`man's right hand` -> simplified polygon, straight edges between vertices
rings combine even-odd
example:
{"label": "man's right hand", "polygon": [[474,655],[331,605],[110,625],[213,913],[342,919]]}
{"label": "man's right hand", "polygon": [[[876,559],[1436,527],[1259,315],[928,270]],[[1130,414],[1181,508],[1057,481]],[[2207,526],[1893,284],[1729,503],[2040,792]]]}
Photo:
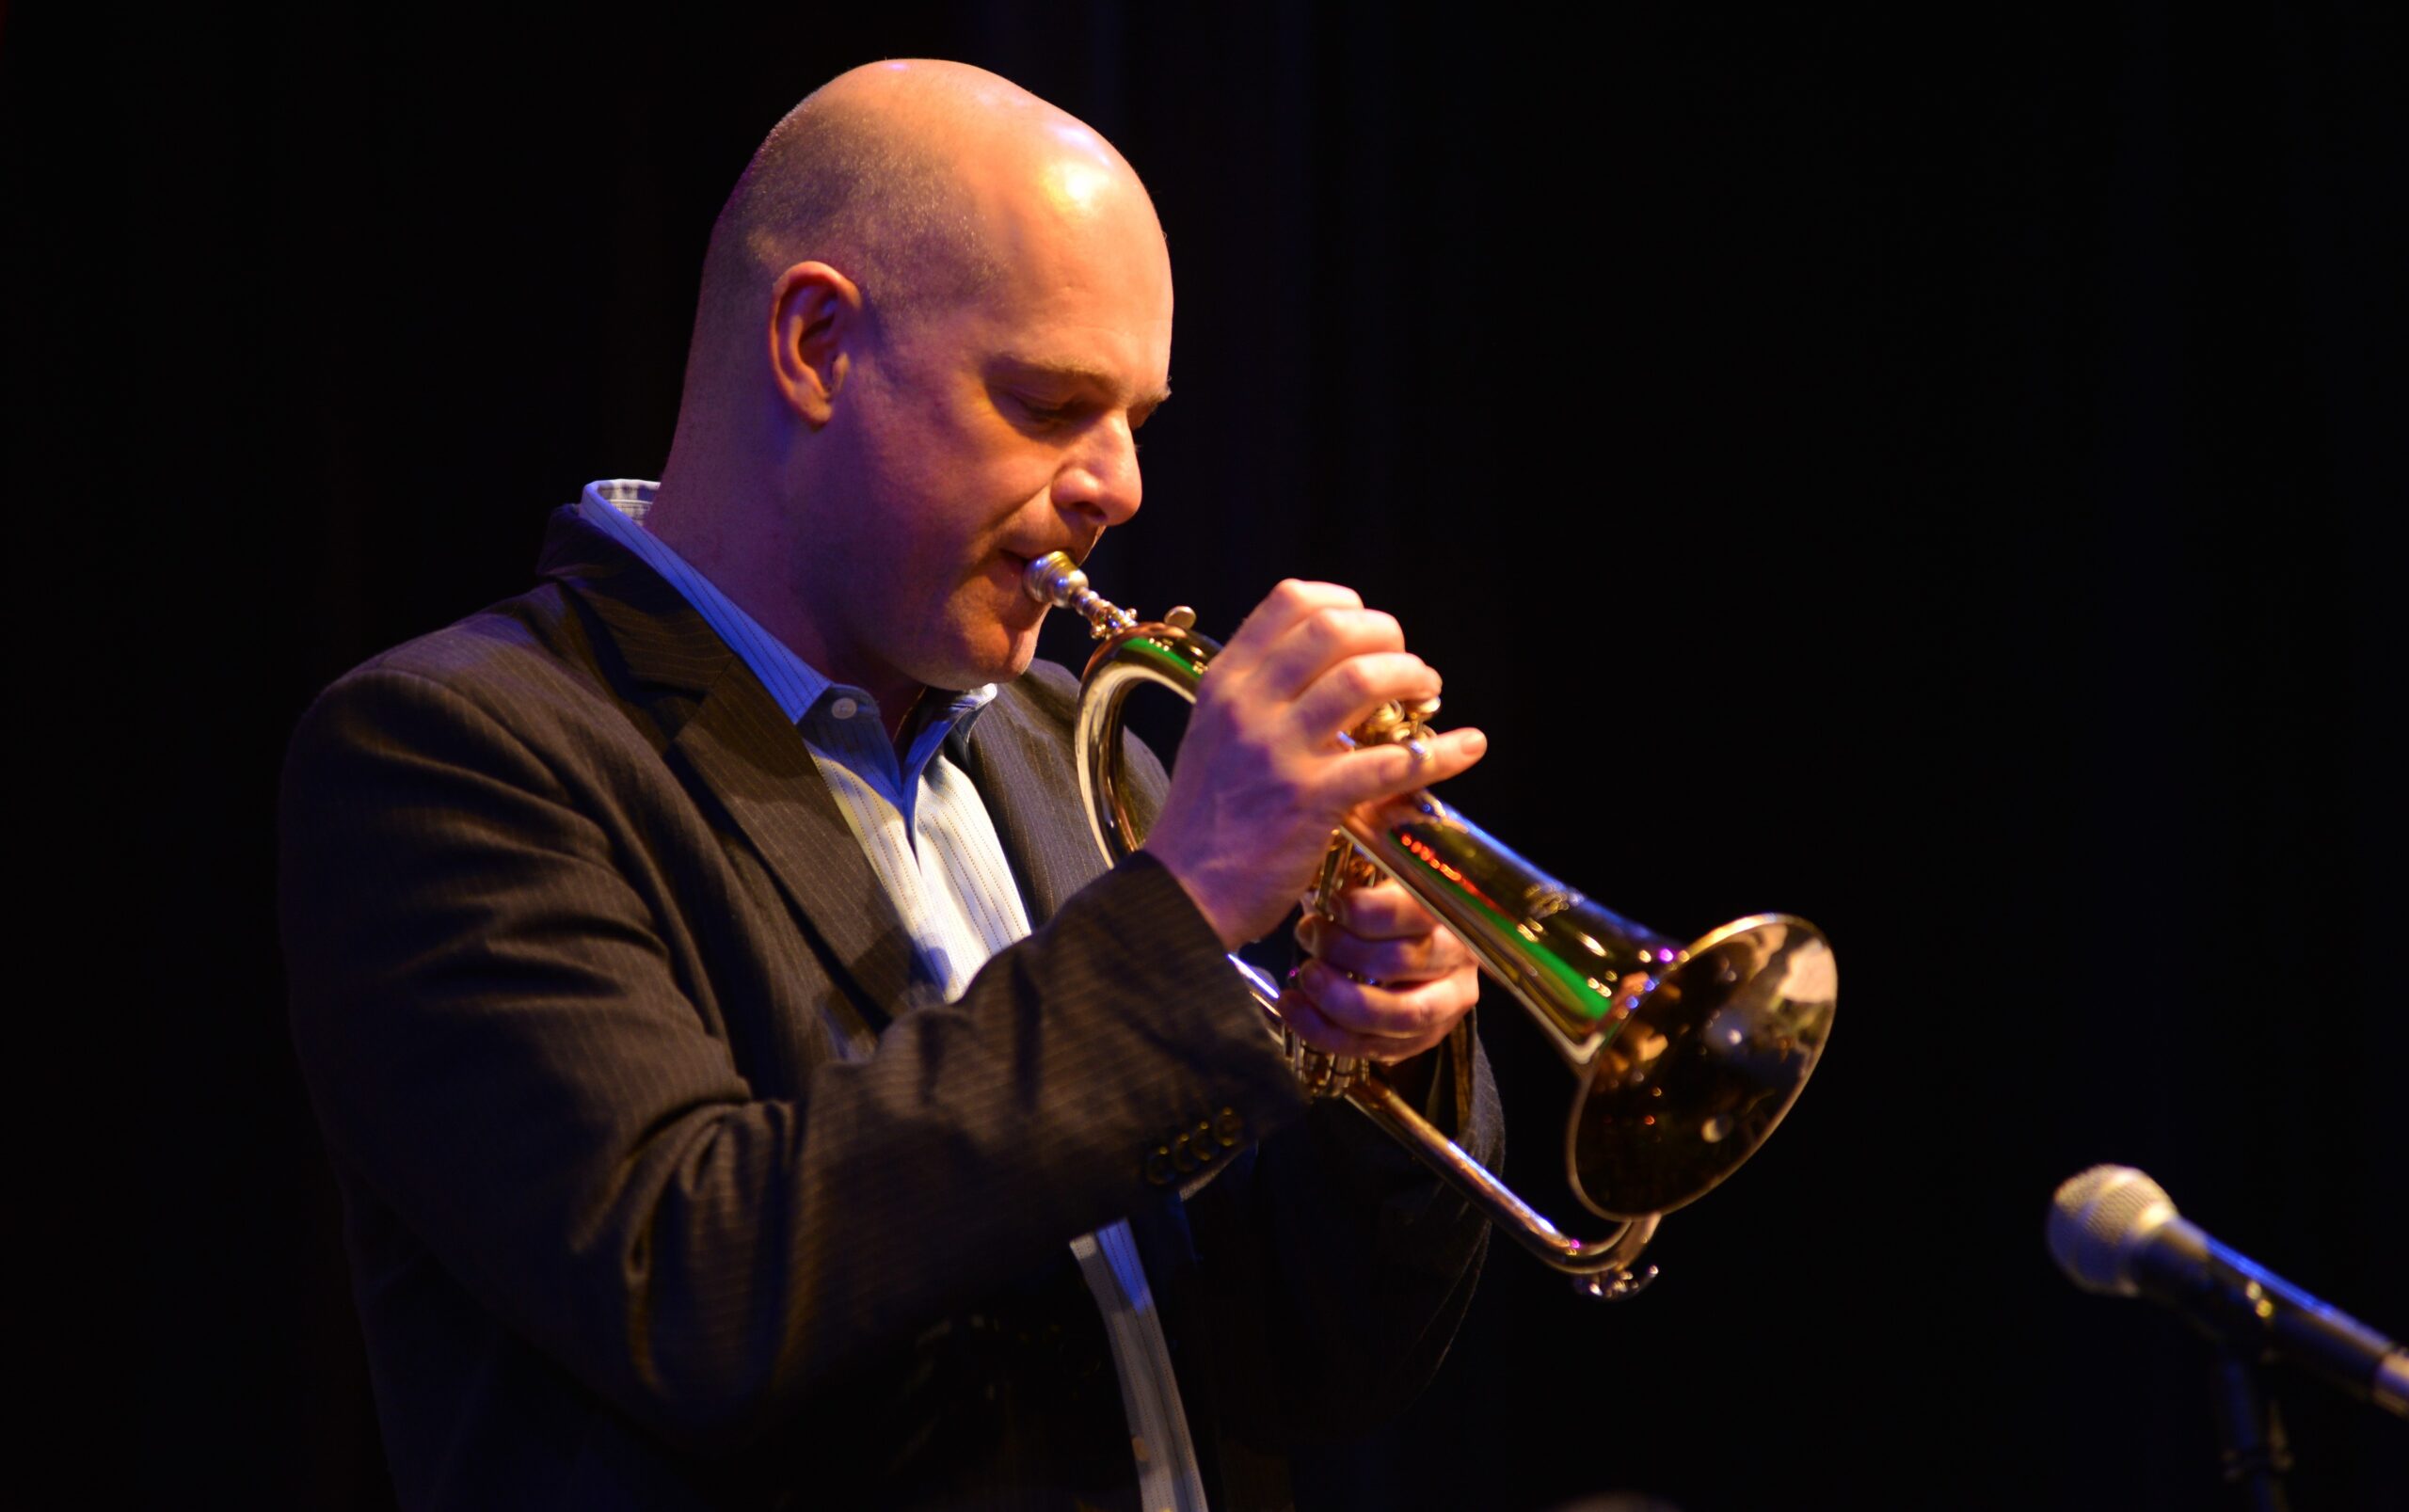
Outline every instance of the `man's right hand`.
{"label": "man's right hand", "polygon": [[1173,871],[1230,950],[1272,931],[1308,886],[1333,830],[1349,810],[1442,781],[1470,768],[1486,750],[1486,736],[1469,727],[1440,734],[1420,760],[1403,745],[1377,744],[1350,750],[1339,739],[1386,702],[1435,698],[1442,684],[1437,672],[1405,649],[1401,629],[1391,615],[1365,608],[1353,591],[1336,585],[1288,581],[1275,588],[1211,662],[1197,691],[1196,708],[1179,749],[1164,805],[1143,847]]}

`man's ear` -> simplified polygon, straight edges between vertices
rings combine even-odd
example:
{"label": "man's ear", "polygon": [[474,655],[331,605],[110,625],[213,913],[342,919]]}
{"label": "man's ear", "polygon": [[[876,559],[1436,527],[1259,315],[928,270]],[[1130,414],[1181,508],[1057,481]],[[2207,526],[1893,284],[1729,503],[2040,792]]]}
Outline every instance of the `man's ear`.
{"label": "man's ear", "polygon": [[814,429],[827,422],[849,369],[850,350],[862,329],[862,297],[853,281],[826,263],[809,261],[788,267],[774,282],[769,333],[771,368],[781,395],[798,417]]}

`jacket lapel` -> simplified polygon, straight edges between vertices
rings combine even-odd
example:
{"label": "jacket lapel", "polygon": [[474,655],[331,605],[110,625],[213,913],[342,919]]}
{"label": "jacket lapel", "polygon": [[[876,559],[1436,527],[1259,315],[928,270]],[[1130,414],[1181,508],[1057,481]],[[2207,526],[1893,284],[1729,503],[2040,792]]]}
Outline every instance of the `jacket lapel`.
{"label": "jacket lapel", "polygon": [[983,799],[1027,904],[1032,925],[1042,925],[1066,899],[1108,868],[1091,832],[1061,724],[1045,718],[1035,703],[1053,690],[1041,690],[1034,671],[1001,689],[996,702],[980,715],[965,744],[964,770]]}
{"label": "jacket lapel", "polygon": [[605,669],[631,698],[648,705],[668,740],[668,759],[688,769],[690,788],[720,805],[774,878],[835,979],[873,1035],[886,1027],[889,1004],[916,1008],[939,1001],[941,993],[917,970],[914,944],[799,735],[757,678],[675,588],[567,508],[554,514],[540,570],[577,595],[601,624],[622,664]]}

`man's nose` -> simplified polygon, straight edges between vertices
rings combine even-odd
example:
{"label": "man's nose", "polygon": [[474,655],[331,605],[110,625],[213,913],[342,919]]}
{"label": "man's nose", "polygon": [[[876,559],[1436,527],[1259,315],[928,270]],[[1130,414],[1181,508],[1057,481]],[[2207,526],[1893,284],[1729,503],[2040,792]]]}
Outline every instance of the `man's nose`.
{"label": "man's nose", "polygon": [[1125,417],[1113,415],[1092,428],[1082,448],[1057,477],[1055,492],[1057,505],[1075,508],[1094,517],[1103,526],[1119,525],[1133,517],[1141,503],[1142,485],[1134,436]]}

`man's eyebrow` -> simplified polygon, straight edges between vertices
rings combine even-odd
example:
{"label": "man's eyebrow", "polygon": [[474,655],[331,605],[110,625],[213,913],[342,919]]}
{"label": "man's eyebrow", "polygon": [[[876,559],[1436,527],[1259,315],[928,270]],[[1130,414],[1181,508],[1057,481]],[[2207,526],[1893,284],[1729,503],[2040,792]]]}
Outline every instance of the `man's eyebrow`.
{"label": "man's eyebrow", "polygon": [[[1118,378],[1105,370],[1077,361],[1024,358],[1007,355],[999,360],[1014,376],[1048,378],[1067,382],[1109,393],[1116,393],[1121,390]],[[1171,389],[1167,384],[1158,390],[1140,392],[1131,398],[1129,408],[1150,411],[1171,397]]]}

